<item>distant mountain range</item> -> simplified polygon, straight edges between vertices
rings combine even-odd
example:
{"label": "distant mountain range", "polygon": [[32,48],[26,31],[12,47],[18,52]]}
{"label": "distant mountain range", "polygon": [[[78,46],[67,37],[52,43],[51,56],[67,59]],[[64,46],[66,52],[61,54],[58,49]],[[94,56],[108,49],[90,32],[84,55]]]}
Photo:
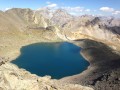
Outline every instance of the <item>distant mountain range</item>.
{"label": "distant mountain range", "polygon": [[17,8],[13,8],[3,12],[1,10],[0,15],[0,30],[12,30],[14,29],[22,31],[29,29],[42,29],[50,27],[54,27],[55,31],[60,38],[65,39],[73,40],[78,39],[90,38],[93,39],[111,43],[115,44],[117,41],[117,44],[120,44],[120,35],[119,37],[120,31],[120,20],[119,18],[109,17],[98,17],[90,15],[74,16],[68,13],[67,12],[67,11],[62,9],[54,10],[47,8],[41,8],[37,10],[25,9]]}

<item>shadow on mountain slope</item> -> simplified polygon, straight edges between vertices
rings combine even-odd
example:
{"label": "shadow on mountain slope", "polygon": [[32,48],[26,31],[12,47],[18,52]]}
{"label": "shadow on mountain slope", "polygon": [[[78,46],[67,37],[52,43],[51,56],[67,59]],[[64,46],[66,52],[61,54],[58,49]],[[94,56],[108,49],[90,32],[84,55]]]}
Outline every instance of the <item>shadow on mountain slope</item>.
{"label": "shadow on mountain slope", "polygon": [[104,44],[103,43],[91,40],[76,40],[75,43],[76,44],[82,48],[81,53],[84,58],[90,62],[90,65],[88,69],[81,74],[69,77],[68,77],[61,79],[62,82],[62,80],[66,82],[67,80],[70,83],[75,83],[85,85],[90,85],[94,87],[95,89],[96,90],[118,90],[120,89],[119,85],[120,86],[120,56],[117,51],[116,51]]}

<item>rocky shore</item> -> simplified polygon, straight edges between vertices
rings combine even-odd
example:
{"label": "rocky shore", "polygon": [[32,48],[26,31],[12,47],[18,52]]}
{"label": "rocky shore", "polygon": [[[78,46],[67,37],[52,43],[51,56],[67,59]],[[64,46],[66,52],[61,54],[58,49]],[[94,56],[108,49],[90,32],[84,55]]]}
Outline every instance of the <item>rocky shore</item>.
{"label": "rocky shore", "polygon": [[[84,86],[77,84],[67,84],[58,82],[58,80],[54,80],[49,76],[44,77],[40,77],[36,75],[32,74],[29,72],[23,69],[19,68],[15,65],[13,65],[10,61],[15,59],[16,58],[20,55],[20,48],[23,46],[28,45],[32,43],[41,42],[48,42],[63,41],[57,38],[53,39],[53,38],[48,40],[48,39],[43,38],[33,35],[36,35],[34,31],[31,35],[30,33],[30,35],[35,38],[31,38],[31,37],[24,38],[24,40],[19,39],[19,43],[16,37],[15,39],[15,36],[12,36],[12,41],[11,38],[7,38],[7,36],[3,36],[6,37],[6,40],[10,40],[10,42],[0,43],[1,46],[0,51],[0,82],[0,90],[34,90],[32,89],[37,90],[93,90],[93,88],[85,86]],[[12,43],[14,40],[14,45],[9,44],[7,43]],[[24,33],[23,34],[24,36]]]}
{"label": "rocky shore", "polygon": [[78,40],[74,42],[74,43],[82,48],[81,52],[80,52],[84,58],[90,62],[90,65],[87,70],[84,71],[80,74],[68,77],[63,78],[60,80],[58,81],[62,82],[71,83],[77,84],[86,85],[88,86],[89,85],[95,89],[96,90],[118,90],[120,89],[119,85],[120,87],[120,52],[118,52],[115,50],[114,50],[108,46],[102,43],[96,41],[90,40]]}
{"label": "rocky shore", "polygon": [[52,80],[50,76],[41,77],[37,76],[34,74],[32,74],[27,71],[23,69],[20,69],[16,66],[10,63],[4,63],[6,64],[2,64],[0,67],[0,90],[94,90],[91,88],[87,87],[76,84],[66,84],[58,83],[57,80]]}
{"label": "rocky shore", "polygon": [[[1,56],[3,55],[3,57],[0,58],[0,65],[1,63],[0,68],[0,90],[34,90],[32,89],[37,90],[93,90],[92,88],[85,86],[84,86],[77,84],[67,84],[59,82],[57,81],[59,80],[54,80],[49,76],[44,77],[40,77],[25,70],[17,67],[17,66],[11,63],[10,62],[10,61],[15,59],[16,58],[20,55],[20,48],[25,45],[36,42],[39,42],[37,41],[32,41],[28,43],[27,42],[23,44],[17,44],[19,45],[15,48],[13,48],[13,47],[9,45],[4,48],[4,50],[2,48],[3,53],[5,49],[5,51],[10,52],[7,54],[1,54]],[[52,40],[46,41],[48,40],[44,40],[44,41],[49,42],[53,42]],[[15,42],[17,42],[16,39]]]}

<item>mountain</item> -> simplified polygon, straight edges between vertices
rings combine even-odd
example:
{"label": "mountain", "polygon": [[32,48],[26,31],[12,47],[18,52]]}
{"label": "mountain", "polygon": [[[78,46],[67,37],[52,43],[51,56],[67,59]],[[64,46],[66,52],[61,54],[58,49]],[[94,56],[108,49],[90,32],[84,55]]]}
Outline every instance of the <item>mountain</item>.
{"label": "mountain", "polygon": [[[9,47],[9,46],[11,47],[15,45],[15,46],[19,46],[30,43],[31,42],[32,44],[32,42],[34,43],[40,41],[38,42],[45,40],[43,41],[48,40],[54,40],[52,41],[60,40],[60,39],[56,34],[55,30],[55,26],[51,26],[50,22],[49,20],[45,18],[37,12],[34,11],[30,9],[22,9],[18,8],[15,8],[8,10],[4,12],[1,11],[0,14],[0,46],[2,46],[4,50],[4,46]],[[0,51],[0,54],[3,54],[3,50],[1,53]],[[4,56],[8,55],[4,53],[4,55],[2,56]],[[52,34],[52,39],[51,37]],[[52,27],[52,31],[51,29]]]}
{"label": "mountain", "polygon": [[49,8],[45,7],[46,8],[41,8],[36,11],[37,12],[38,12],[45,18],[49,19],[53,25],[57,25],[56,24],[60,26],[62,26],[71,20],[75,19],[73,18],[75,17],[67,13],[67,11],[62,9],[53,10]]}
{"label": "mountain", "polygon": [[52,26],[60,26],[58,27],[57,27],[59,32],[56,34],[58,34],[60,38],[64,39],[68,40],[66,39],[72,40],[88,38],[88,39],[90,38],[91,39],[98,40],[104,43],[111,43],[111,45],[114,45],[116,43],[118,44],[115,46],[119,46],[120,42],[119,39],[120,41],[119,33],[120,35],[119,27],[120,29],[120,19],[119,19],[112,17],[98,17],[90,15],[74,16],[70,15],[67,11],[62,9],[52,10],[48,8],[42,8],[38,10],[35,12],[39,12],[39,14],[40,14],[45,18],[49,19],[49,22],[50,20]]}
{"label": "mountain", "polygon": [[59,9],[57,10],[53,13],[53,18],[52,16],[51,21],[55,24],[57,24],[63,27],[65,24],[69,22],[69,21],[74,19],[74,17],[66,12],[65,10]]}
{"label": "mountain", "polygon": [[55,26],[60,26],[58,27],[57,27],[59,32],[56,34],[58,34],[60,38],[65,39],[73,40],[78,39],[86,38],[90,38],[92,39],[101,41],[105,43],[105,42],[110,43],[114,45],[117,41],[117,45],[118,47],[120,43],[119,39],[120,41],[119,33],[120,35],[119,27],[120,29],[120,19],[119,19],[112,17],[98,17],[90,15],[77,16],[73,16],[69,14],[66,10],[61,9],[53,10],[49,8],[42,8],[34,12],[38,13],[50,21],[50,24],[48,25]]}
{"label": "mountain", "polygon": [[120,32],[119,30],[120,28],[120,21],[119,19],[111,18],[113,19],[108,19],[106,20],[101,17],[84,16],[82,16],[77,18],[73,20],[72,20],[65,25],[63,29],[64,33],[65,34],[67,35],[65,36],[71,40],[81,39],[88,38],[88,39],[90,38],[97,41],[100,41],[107,44],[108,43],[110,43],[119,47],[120,41],[120,34],[119,36]]}
{"label": "mountain", "polygon": [[55,10],[53,10],[47,7],[43,7],[45,8],[40,8],[36,10],[35,11],[35,12],[39,12],[39,14],[41,14],[44,18],[51,19],[53,16],[53,14]]}

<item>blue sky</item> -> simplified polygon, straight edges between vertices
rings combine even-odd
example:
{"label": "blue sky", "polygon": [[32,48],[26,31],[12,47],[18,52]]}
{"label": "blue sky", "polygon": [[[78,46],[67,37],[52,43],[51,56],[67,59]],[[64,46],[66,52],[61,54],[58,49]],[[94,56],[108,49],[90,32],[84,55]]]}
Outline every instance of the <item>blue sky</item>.
{"label": "blue sky", "polygon": [[47,7],[57,9],[57,8],[61,8],[65,9],[70,13],[76,15],[86,14],[99,15],[111,15],[109,16],[113,15],[118,16],[120,15],[120,0],[0,0],[0,9],[2,10],[6,10],[12,8],[30,8],[35,10],[42,7]]}

